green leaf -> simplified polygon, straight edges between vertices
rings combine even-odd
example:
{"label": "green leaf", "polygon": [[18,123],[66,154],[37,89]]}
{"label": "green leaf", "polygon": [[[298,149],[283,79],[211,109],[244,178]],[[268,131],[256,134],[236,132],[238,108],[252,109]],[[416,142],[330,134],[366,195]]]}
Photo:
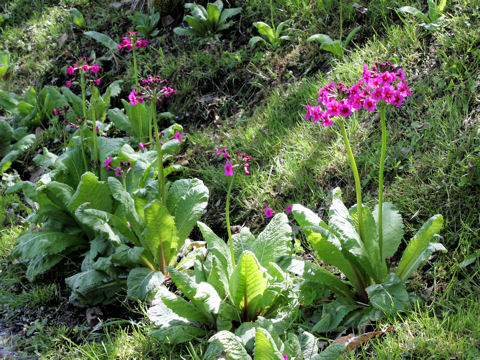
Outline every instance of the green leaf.
{"label": "green leaf", "polygon": [[313,249],[317,252],[317,256],[322,260],[328,264],[336,266],[341,271],[345,274],[357,291],[360,291],[360,285],[357,278],[356,279],[355,271],[352,265],[344,256],[342,252],[342,247],[338,239],[326,229],[319,227],[313,227],[313,228],[305,230],[308,242],[312,245]]}
{"label": "green leaf", "polygon": [[5,76],[8,71],[10,64],[10,55],[8,51],[0,51],[0,78],[4,76]]}
{"label": "green leaf", "polygon": [[312,329],[313,331],[321,333],[325,333],[337,330],[343,320],[347,315],[353,311],[357,310],[360,306],[350,299],[343,297],[341,297],[336,300],[323,306],[322,315],[321,319],[316,324]]}
{"label": "green leaf", "polygon": [[115,252],[111,257],[112,263],[117,264],[121,266],[132,268],[136,267],[140,264],[142,264],[141,257],[144,251],[143,247],[136,247],[130,248],[132,247],[122,244],[116,247]]}
{"label": "green leaf", "polygon": [[84,167],[81,150],[79,146],[72,149],[70,149],[57,158],[54,166],[59,170],[59,175],[57,180],[67,184],[73,188],[76,189],[81,179],[81,177],[84,171],[88,171]]}
{"label": "green leaf", "polygon": [[390,273],[382,284],[375,284],[366,288],[370,303],[372,305],[386,314],[394,314],[397,312],[405,310],[409,307],[409,296],[401,279],[395,273]]}
{"label": "green leaf", "polygon": [[[113,215],[104,211],[99,210],[95,209],[86,209],[87,204],[82,204],[75,210],[75,215],[79,222],[91,229],[96,234],[103,234],[105,238],[112,242],[113,244],[120,245],[122,242],[119,236],[116,231],[112,228],[111,223],[113,226]],[[120,224],[124,224],[120,222]]]}
{"label": "green leaf", "polygon": [[211,28],[214,32],[219,22],[220,16],[220,9],[213,3],[208,3],[207,6],[207,11],[208,17],[207,15],[207,20]]}
{"label": "green leaf", "polygon": [[32,233],[28,233],[19,237],[17,240],[18,244],[14,249],[14,255],[22,259],[32,259],[39,256],[48,255],[54,255],[59,254],[69,247],[79,247],[83,246],[87,243],[84,239],[77,236],[67,234],[60,232],[42,231]]}
{"label": "green leaf", "polygon": [[308,226],[319,226],[323,222],[318,215],[309,209],[299,204],[294,204],[292,207],[292,213],[295,219],[299,225],[302,229]]}
{"label": "green leaf", "polygon": [[230,279],[230,293],[236,308],[243,312],[244,316],[243,317],[246,321],[255,320],[259,310],[259,306],[262,300],[264,294],[268,286],[268,281],[266,275],[266,270],[261,267],[254,254],[248,251],[245,251],[240,258],[238,263]]}
{"label": "green leaf", "polygon": [[58,156],[55,154],[51,152],[45,147],[43,147],[43,154],[37,154],[33,159],[34,162],[38,165],[42,166],[53,167],[56,160],[57,160]]}
{"label": "green leaf", "polygon": [[227,271],[229,278],[233,271],[230,250],[229,246],[212,231],[208,226],[201,222],[196,222],[202,234],[203,238],[206,242],[208,251],[212,253],[218,259],[221,264],[223,270]]}
{"label": "green leaf", "polygon": [[303,357],[305,360],[313,358],[313,356],[317,354],[318,353],[318,349],[317,340],[314,335],[306,331],[302,331],[300,335],[298,337],[300,344]]}
{"label": "green leaf", "polygon": [[323,34],[315,34],[307,38],[307,42],[311,42],[316,41],[320,42],[322,44],[326,42],[330,42],[334,41],[327,35]]}
{"label": "green leaf", "polygon": [[166,207],[161,204],[158,200],[154,200],[147,205],[144,210],[145,226],[144,236],[142,242],[144,248],[151,252],[157,265],[162,265],[162,253],[165,260],[165,265],[171,264],[176,257],[179,250],[177,232],[173,218],[169,213]]}
{"label": "green leaf", "polygon": [[88,202],[89,203],[88,207],[109,212],[111,212],[113,201],[107,184],[98,180],[97,176],[92,173],[88,172],[81,176],[81,180],[74,195],[68,205],[68,209],[73,213],[81,205]]}
{"label": "green leaf", "polygon": [[128,139],[122,138],[110,138],[98,136],[97,139],[97,144],[98,154],[100,161],[104,161],[107,157],[113,156],[119,153],[124,145],[128,142]]}
{"label": "green leaf", "polygon": [[328,41],[323,43],[320,48],[324,50],[328,51],[339,57],[343,56],[344,52],[341,41],[339,40],[335,40],[330,42]]}
{"label": "green leaf", "polygon": [[336,293],[350,298],[354,298],[354,295],[346,283],[325,269],[316,264],[286,255],[288,256],[283,256],[277,259],[277,262],[280,267],[285,270],[293,273],[305,279],[327,287]]}
{"label": "green leaf", "polygon": [[4,119],[0,120],[0,159],[7,152],[10,146],[10,142],[12,141],[13,137],[13,130],[9,124],[4,120],[2,120]]}
{"label": "green leaf", "polygon": [[440,231],[443,226],[443,217],[437,214],[431,217],[422,227],[411,240],[406,248],[400,261],[396,273],[400,279],[404,281],[417,269],[420,264],[416,261],[433,237]]}
{"label": "green leaf", "polygon": [[128,116],[121,110],[117,108],[113,109],[108,110],[107,115],[109,120],[112,121],[115,126],[116,127],[121,130],[124,131],[129,134],[133,134],[133,130],[132,125]]}
{"label": "green leaf", "polygon": [[114,52],[118,52],[118,44],[108,36],[104,34],[98,32],[92,31],[88,31],[83,34],[97,41],[108,48],[109,49]]}
{"label": "green leaf", "polygon": [[176,227],[178,232],[179,247],[181,247],[193,229],[193,228],[202,215],[208,203],[209,191],[202,181],[197,179],[182,179],[174,182],[169,189],[167,199],[167,206],[170,213],[174,214]]}
{"label": "green leaf", "polygon": [[195,34],[195,32],[190,28],[175,27],[173,31],[176,35],[183,36],[194,36]]}
{"label": "green leaf", "polygon": [[211,270],[207,280],[209,284],[213,286],[218,293],[221,298],[225,298],[229,291],[229,287],[228,276],[227,271],[222,266],[219,259],[213,255],[212,260]]}
{"label": "green leaf", "polygon": [[25,136],[16,143],[9,148],[10,151],[6,154],[0,162],[0,174],[4,173],[9,167],[10,169],[11,164],[27,150],[35,144],[36,139],[34,134],[30,134]]}
{"label": "green leaf", "polygon": [[275,38],[275,34],[272,28],[267,24],[263,22],[256,22],[252,24],[257,28],[257,29],[260,34],[266,36],[269,42],[272,43],[274,42]]}
{"label": "green leaf", "polygon": [[242,343],[240,338],[228,331],[220,331],[209,339],[210,343],[214,342],[218,342],[222,345],[225,352],[228,360],[251,360],[251,358],[248,354]]}
{"label": "green leaf", "polygon": [[123,287],[120,283],[111,279],[105,272],[94,269],[91,269],[77,274],[65,279],[66,284],[71,288],[73,293],[80,301],[82,303],[90,305],[105,304],[113,302],[117,294]]}
{"label": "green leaf", "polygon": [[237,15],[241,13],[242,9],[243,8],[230,8],[228,9],[223,9],[223,11],[221,11],[221,14],[219,22],[220,24],[224,24],[226,20]]}
{"label": "green leaf", "polygon": [[152,120],[152,113],[149,111],[147,111],[147,106],[143,103],[137,103],[136,105],[132,105],[123,99],[122,98],[122,102],[131,125],[132,131],[130,134],[139,142],[148,142],[149,136],[148,132],[150,124]]}
{"label": "green leaf", "polygon": [[270,334],[266,330],[261,328],[257,328],[256,332],[255,345],[255,360],[284,360],[283,356],[278,350]]}
{"label": "green leaf", "polygon": [[[236,247],[242,249],[242,251],[247,250],[251,251],[257,258],[261,266],[269,268],[270,267],[269,263],[274,261],[276,257],[293,253],[292,252],[291,243],[291,229],[286,215],[282,213],[275,215],[265,229],[260,233],[256,239],[248,233],[246,236],[239,238],[237,236]],[[242,242],[239,244],[238,238]]]}
{"label": "green leaf", "polygon": [[413,15],[418,18],[424,21],[428,24],[429,23],[431,22],[429,18],[429,17],[424,14],[419,10],[411,6],[405,6],[398,9],[397,10],[402,13],[407,13]]}
{"label": "green leaf", "polygon": [[361,26],[358,26],[352,30],[347,36],[343,43],[343,47],[346,48],[350,42],[357,33],[361,28]]}
{"label": "green leaf", "polygon": [[29,260],[27,269],[26,274],[28,281],[34,281],[38,275],[42,274],[54,267],[58,263],[65,258],[63,255],[41,255]]}
{"label": "green leaf", "polygon": [[341,354],[346,350],[346,346],[344,344],[338,343],[334,343],[336,344],[332,344],[319,354],[314,356],[311,360],[337,360],[342,359]]}
{"label": "green leaf", "polygon": [[[404,227],[402,218],[400,214],[393,204],[387,202],[383,202],[382,224],[383,242],[382,255],[382,259],[389,258],[395,254],[403,238],[404,232]],[[378,228],[378,203],[374,209],[373,215]]]}
{"label": "green leaf", "polygon": [[146,268],[133,268],[129,273],[127,281],[127,296],[132,299],[139,300],[146,300],[151,293],[163,284],[165,277],[163,273],[156,271],[156,272]]}
{"label": "green leaf", "polygon": [[178,295],[172,293],[162,286],[158,290],[157,294],[152,306],[148,311],[149,318],[154,324],[163,328],[167,328],[172,320],[181,321],[186,325],[194,325],[194,322],[200,322],[210,327],[211,323],[208,317],[193,305]]}
{"label": "green leaf", "polygon": [[248,44],[248,46],[252,47],[256,45],[258,42],[263,41],[265,44],[266,42],[262,37],[258,36],[255,36],[251,38]]}
{"label": "green leaf", "polygon": [[81,12],[75,8],[71,8],[70,11],[73,17],[73,21],[77,26],[82,27],[84,26],[85,22],[84,18]]}

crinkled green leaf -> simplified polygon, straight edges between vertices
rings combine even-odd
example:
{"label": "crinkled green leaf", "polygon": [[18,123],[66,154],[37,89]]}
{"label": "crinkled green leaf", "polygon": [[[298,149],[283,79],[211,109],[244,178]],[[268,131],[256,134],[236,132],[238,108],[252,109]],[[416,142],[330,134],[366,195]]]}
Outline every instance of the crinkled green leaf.
{"label": "crinkled green leaf", "polygon": [[118,52],[118,44],[107,35],[98,32],[92,31],[88,31],[83,34],[97,41],[106,47],[110,50],[114,52]]}
{"label": "crinkled green leaf", "polygon": [[18,244],[14,249],[15,256],[24,259],[32,259],[39,256],[46,255],[53,255],[58,254],[70,247],[77,246],[81,246],[87,244],[84,239],[77,236],[67,234],[59,232],[45,231],[40,231],[32,233],[28,233],[19,237],[17,240]]}
{"label": "crinkled green leaf", "polygon": [[250,356],[247,352],[242,343],[240,338],[228,331],[220,331],[209,339],[209,342],[218,342],[222,345],[228,360],[251,360]]}
{"label": "crinkled green leaf", "polygon": [[98,180],[97,176],[90,172],[87,172],[81,176],[81,180],[74,195],[68,205],[68,209],[73,212],[81,205],[88,202],[89,203],[88,207],[109,212],[111,213],[113,201],[107,184]]}
{"label": "crinkled green leaf", "polygon": [[370,303],[372,305],[386,314],[394,314],[397,312],[402,311],[409,307],[409,297],[404,284],[400,278],[395,273],[390,273],[382,284],[373,284],[366,288]]}
{"label": "crinkled green leaf", "polygon": [[[402,240],[404,232],[403,220],[400,214],[393,204],[387,202],[383,202],[382,223],[383,242],[382,253],[382,259],[389,258],[395,254]],[[378,217],[378,203],[374,209],[373,216],[378,227]]]}
{"label": "crinkled green leaf", "polygon": [[284,360],[283,354],[279,352],[275,344],[270,335],[266,330],[261,328],[257,328],[256,332],[255,349],[255,360]]}
{"label": "crinkled green leaf", "polygon": [[405,281],[418,267],[420,265],[417,259],[427,246],[433,237],[440,231],[443,226],[443,217],[437,214],[430,218],[421,228],[411,240],[404,252],[397,269],[396,273],[401,280]]}
{"label": "crinkled green leaf", "polygon": [[162,285],[165,279],[165,275],[162,273],[157,271],[153,271],[147,268],[135,268],[130,270],[127,281],[127,296],[132,299],[144,300],[147,299],[150,294]]}

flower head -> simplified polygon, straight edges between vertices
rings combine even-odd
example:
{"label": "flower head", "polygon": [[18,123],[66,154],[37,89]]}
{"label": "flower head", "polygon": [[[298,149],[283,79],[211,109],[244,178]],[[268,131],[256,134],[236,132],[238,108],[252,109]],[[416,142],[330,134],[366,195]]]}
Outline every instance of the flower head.
{"label": "flower head", "polygon": [[227,160],[224,168],[225,176],[233,176],[234,172],[233,174],[233,168],[232,164],[228,161]]}
{"label": "flower head", "polygon": [[273,210],[267,207],[265,209],[265,214],[266,218],[270,218],[273,217]]}
{"label": "flower head", "polygon": [[105,161],[103,165],[103,167],[109,167],[110,165],[113,160],[113,158],[112,157],[108,157]]}
{"label": "flower head", "polygon": [[70,75],[73,75],[75,71],[75,68],[73,66],[69,66],[67,69],[67,73]]}
{"label": "flower head", "polygon": [[72,86],[72,82],[67,80],[65,83],[65,85],[68,89],[69,88]]}
{"label": "flower head", "polygon": [[145,151],[145,145],[142,141],[141,143],[140,141],[139,146],[143,152],[144,149]]}
{"label": "flower head", "polygon": [[180,132],[176,131],[174,136],[176,140],[177,138],[178,142],[181,142],[182,136]]}
{"label": "flower head", "polygon": [[286,210],[285,208],[286,212],[291,213],[292,213],[292,206],[291,205],[287,205]]}

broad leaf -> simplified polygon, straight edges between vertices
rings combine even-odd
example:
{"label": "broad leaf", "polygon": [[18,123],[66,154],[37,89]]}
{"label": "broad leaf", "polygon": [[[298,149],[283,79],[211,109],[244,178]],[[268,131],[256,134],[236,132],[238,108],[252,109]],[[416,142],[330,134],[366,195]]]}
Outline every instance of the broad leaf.
{"label": "broad leaf", "polygon": [[81,303],[92,305],[103,304],[107,304],[114,301],[117,293],[122,289],[121,283],[113,280],[104,272],[95,269],[91,269],[65,279],[66,284],[71,288],[73,293]]}
{"label": "broad leaf", "polygon": [[370,303],[372,305],[386,314],[394,314],[397,312],[405,310],[409,305],[409,297],[402,280],[394,273],[390,273],[382,284],[375,284],[366,288]]}
{"label": "broad leaf", "polygon": [[268,281],[266,275],[266,270],[261,267],[254,254],[248,251],[245,251],[240,258],[238,263],[230,279],[230,292],[233,302],[238,309],[243,312],[243,317],[245,321],[255,320],[260,309],[259,305],[268,286]]}
{"label": "broad leaf", "polygon": [[278,350],[270,334],[266,330],[261,328],[257,328],[256,332],[255,345],[255,360],[284,360],[283,356]]}
{"label": "broad leaf", "polygon": [[424,21],[428,24],[429,23],[431,22],[429,18],[429,17],[424,14],[419,10],[411,6],[405,6],[398,9],[398,11],[402,13],[407,13],[413,15],[418,18]]}
{"label": "broad leaf", "polygon": [[83,246],[87,243],[85,240],[79,237],[59,232],[42,231],[32,233],[28,233],[19,237],[17,240],[18,244],[14,249],[14,255],[23,259],[32,259],[39,256],[48,255],[53,255],[58,254],[70,247],[77,246]]}
{"label": "broad leaf", "polygon": [[197,224],[202,233],[202,235],[207,244],[208,251],[215,255],[221,264],[223,270],[227,272],[229,277],[233,271],[232,267],[232,263],[230,251],[229,246],[212,231],[208,226],[201,222],[198,222]]}
{"label": "broad leaf", "polygon": [[167,200],[167,205],[170,213],[174,215],[175,223],[178,233],[179,247],[182,246],[185,240],[190,234],[193,228],[202,215],[204,210],[207,206],[209,194],[208,188],[204,185],[202,181],[197,179],[182,179],[174,182],[169,188]]}
{"label": "broad leaf", "polygon": [[437,214],[430,218],[422,227],[411,240],[404,252],[397,269],[396,273],[401,280],[405,281],[416,269],[420,265],[416,260],[424,250],[433,237],[440,231],[443,225],[443,217]]}
{"label": "broad leaf", "polygon": [[333,331],[337,329],[346,315],[353,311],[357,310],[360,306],[352,300],[347,298],[341,297],[337,299],[337,300],[323,306],[322,317],[313,328],[312,330],[316,332],[325,333]]}
{"label": "broad leaf", "polygon": [[270,43],[274,43],[273,42],[275,39],[275,34],[272,28],[267,24],[263,22],[256,22],[252,24],[257,28],[257,29],[259,33],[265,36],[266,36]]}
{"label": "broad leaf", "polygon": [[342,352],[343,353],[346,349],[346,348],[344,344],[332,344],[329,346],[323,351],[319,354],[314,356],[311,360],[337,360],[341,359]]}
{"label": "broad leaf", "polygon": [[155,260],[156,264],[162,267],[171,263],[175,260],[178,252],[178,239],[174,219],[169,213],[166,207],[161,204],[158,200],[154,200],[147,205],[144,210],[145,226],[144,235],[142,241],[144,248],[151,252]]}
{"label": "broad leaf", "polygon": [[111,211],[113,202],[109,189],[107,184],[98,180],[97,176],[90,172],[87,172],[81,176],[81,180],[74,195],[72,197],[68,205],[68,209],[73,213],[81,205],[88,202],[89,203],[88,207],[109,212]]}
{"label": "broad leaf", "polygon": [[4,76],[7,72],[10,65],[10,55],[8,51],[1,51],[0,54],[0,78]]}
{"label": "broad leaf", "polygon": [[85,22],[84,18],[81,12],[75,8],[71,8],[70,11],[73,17],[73,21],[77,26],[82,27],[84,26]]}
{"label": "broad leaf", "polygon": [[[392,203],[387,202],[383,202],[382,223],[383,242],[382,253],[382,259],[389,258],[395,254],[402,240],[404,232],[404,227],[401,215]],[[378,228],[378,204],[374,207],[373,215]]]}
{"label": "broad leaf", "polygon": [[228,360],[251,360],[251,358],[248,354],[242,343],[241,339],[232,333],[228,331],[220,331],[209,339],[210,343],[214,342],[218,342],[222,345]]}
{"label": "broad leaf", "polygon": [[97,41],[108,48],[109,49],[114,52],[118,52],[118,44],[108,36],[104,34],[98,32],[92,31],[88,31],[83,33],[85,34],[85,35]]}
{"label": "broad leaf", "polygon": [[309,209],[299,204],[294,204],[292,207],[292,213],[295,219],[299,225],[302,229],[308,226],[319,226],[322,221],[319,216]]}
{"label": "broad leaf", "polygon": [[163,273],[145,268],[133,268],[129,273],[127,281],[127,296],[132,299],[146,300],[151,293],[156,289],[162,285],[165,279],[165,275]]}

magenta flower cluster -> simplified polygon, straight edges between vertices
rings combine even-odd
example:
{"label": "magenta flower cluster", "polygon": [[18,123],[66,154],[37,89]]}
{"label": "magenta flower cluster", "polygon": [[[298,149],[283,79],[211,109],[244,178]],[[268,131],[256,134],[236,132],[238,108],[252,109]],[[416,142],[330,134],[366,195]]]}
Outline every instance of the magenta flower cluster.
{"label": "magenta flower cluster", "polygon": [[139,85],[138,89],[132,89],[128,97],[129,100],[132,105],[136,105],[137,103],[141,103],[152,98],[157,98],[157,102],[161,102],[163,98],[168,98],[172,95],[177,93],[177,91],[170,87],[165,86],[163,85],[167,83],[167,79],[163,79],[158,76],[154,78],[151,74],[145,79],[140,79],[140,82],[144,85]]}
{"label": "magenta flower cluster", "polygon": [[120,166],[114,167],[112,163],[114,159],[112,157],[108,157],[105,161],[103,165],[103,167],[107,168],[107,171],[114,171],[114,172],[117,177],[121,177],[125,174],[132,170],[130,161],[121,161],[119,162]]}
{"label": "magenta flower cluster", "polygon": [[[74,75],[77,70],[86,72],[90,71],[95,74],[101,70],[101,66],[99,66],[94,60],[84,57],[82,57],[77,59],[75,63],[67,68],[67,72],[70,76]],[[100,85],[101,79],[100,78],[96,79],[90,80],[97,85]],[[74,84],[70,81],[66,81],[65,84],[66,87],[69,88]]]}
{"label": "magenta flower cluster", "polygon": [[122,37],[122,42],[118,44],[118,49],[121,50],[125,48],[128,50],[132,50],[134,45],[135,47],[136,48],[142,48],[148,46],[149,43],[147,39],[142,38],[136,39],[136,37],[138,33],[138,31],[128,31],[125,37]]}
{"label": "magenta flower cluster", "polygon": [[[236,153],[237,156],[235,160],[227,151],[227,145],[221,149],[217,151],[217,155],[222,155],[223,158],[227,160],[224,168],[224,172],[225,176],[233,176],[234,174],[233,169],[240,166],[243,167],[244,172],[246,175],[250,175],[249,167],[250,167],[249,161],[253,158],[245,153]],[[231,163],[236,161],[236,163],[234,164]]]}
{"label": "magenta flower cluster", "polygon": [[342,82],[337,85],[333,82],[320,89],[318,96],[318,102],[323,105],[313,106],[307,104],[306,120],[310,119],[314,122],[322,121],[322,126],[331,126],[333,123],[332,117],[337,116],[346,117],[363,108],[370,112],[375,110],[378,102],[383,100],[385,102],[398,107],[402,105],[404,98],[410,96],[411,92],[405,79],[405,72],[400,68],[395,68],[389,62],[377,63],[370,69],[364,64],[362,76],[354,86],[347,88]]}

